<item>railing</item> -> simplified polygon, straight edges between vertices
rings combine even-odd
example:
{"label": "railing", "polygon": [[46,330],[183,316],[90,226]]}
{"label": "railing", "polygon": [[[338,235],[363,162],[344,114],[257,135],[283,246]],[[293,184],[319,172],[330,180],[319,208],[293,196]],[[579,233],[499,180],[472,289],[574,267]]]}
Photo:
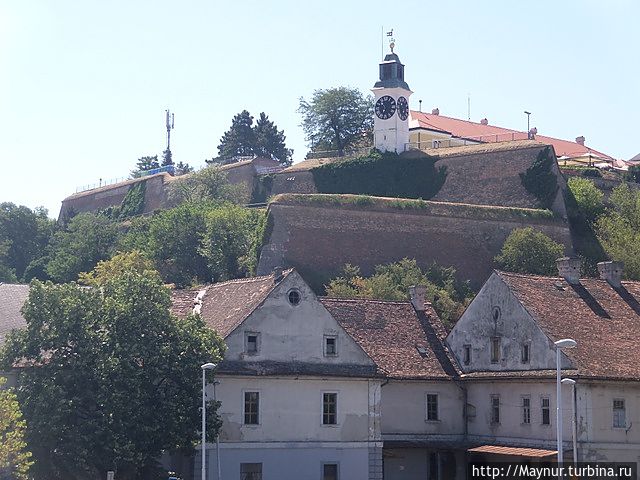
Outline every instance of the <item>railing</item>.
{"label": "railing", "polygon": [[419,142],[413,142],[405,144],[405,150],[419,150],[443,148],[460,146],[475,145],[483,143],[495,143],[531,139],[525,132],[508,132],[507,133],[488,135],[434,139],[427,140]]}
{"label": "railing", "polygon": [[343,156],[345,157],[365,155],[369,153],[373,147],[373,145],[365,148],[353,149],[344,149],[341,156],[339,150],[334,150],[320,151],[308,152],[305,158],[306,159],[329,158],[333,158]]}
{"label": "railing", "polygon": [[76,193],[78,193],[109,185],[122,182],[126,180],[130,179],[130,177],[117,177],[119,178],[114,178],[106,180],[99,179],[101,180],[97,183],[89,184],[81,186],[76,187]]}

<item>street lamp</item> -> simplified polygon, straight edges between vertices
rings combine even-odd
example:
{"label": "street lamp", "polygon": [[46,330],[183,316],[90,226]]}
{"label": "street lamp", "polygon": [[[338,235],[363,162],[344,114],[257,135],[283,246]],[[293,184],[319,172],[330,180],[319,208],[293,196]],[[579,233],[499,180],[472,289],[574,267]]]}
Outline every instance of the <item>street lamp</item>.
{"label": "street lamp", "polygon": [[201,446],[202,450],[201,473],[201,480],[206,480],[206,393],[205,389],[206,385],[206,378],[205,376],[206,370],[211,370],[215,369],[217,365],[213,363],[206,363],[201,365],[202,375],[202,435]]}
{"label": "street lamp", "polygon": [[573,452],[573,462],[575,466],[577,463],[577,427],[576,422],[575,399],[575,389],[576,381],[570,378],[565,378],[561,380],[561,383],[567,385],[571,385],[572,389],[571,388],[572,424],[572,430]]}
{"label": "street lamp", "polygon": [[531,139],[530,128],[530,118],[531,112],[527,111],[524,111],[524,112],[527,116],[527,131],[528,139]]}
{"label": "street lamp", "polygon": [[[568,348],[574,348],[577,344],[575,340],[571,339],[562,339],[555,342],[556,350],[556,403],[557,439],[557,459],[559,466],[563,461],[562,434],[562,420],[561,397],[561,350]],[[559,474],[559,478],[561,478],[562,474]]]}

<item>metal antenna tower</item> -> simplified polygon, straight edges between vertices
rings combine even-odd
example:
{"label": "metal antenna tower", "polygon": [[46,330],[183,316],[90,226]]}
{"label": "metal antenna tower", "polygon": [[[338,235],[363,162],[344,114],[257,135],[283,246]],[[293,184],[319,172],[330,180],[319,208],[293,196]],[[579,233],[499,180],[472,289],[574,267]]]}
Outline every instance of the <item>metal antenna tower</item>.
{"label": "metal antenna tower", "polygon": [[174,127],[174,114],[172,113],[167,109],[166,111],[165,109],[166,114],[166,118],[167,140],[167,150],[170,150],[170,132]]}

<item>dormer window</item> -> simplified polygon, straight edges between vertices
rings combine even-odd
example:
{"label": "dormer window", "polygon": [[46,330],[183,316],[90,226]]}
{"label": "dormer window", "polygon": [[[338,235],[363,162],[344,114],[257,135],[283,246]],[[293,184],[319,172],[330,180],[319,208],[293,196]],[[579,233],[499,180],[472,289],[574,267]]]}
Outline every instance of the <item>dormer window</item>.
{"label": "dormer window", "polygon": [[249,355],[255,355],[259,353],[260,343],[260,334],[255,332],[245,332],[245,353]]}
{"label": "dormer window", "polygon": [[498,363],[500,360],[500,337],[491,337],[491,363]]}
{"label": "dormer window", "polygon": [[338,352],[337,345],[337,336],[333,335],[324,335],[324,356],[337,356]]}

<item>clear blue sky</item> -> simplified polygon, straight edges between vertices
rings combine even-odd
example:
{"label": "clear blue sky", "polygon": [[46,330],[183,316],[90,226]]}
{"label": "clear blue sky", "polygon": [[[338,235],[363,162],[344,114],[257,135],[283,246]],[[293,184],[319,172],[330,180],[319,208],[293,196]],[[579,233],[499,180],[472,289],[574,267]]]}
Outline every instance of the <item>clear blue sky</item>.
{"label": "clear blue sky", "polygon": [[61,200],[81,185],[127,175],[139,156],[161,154],[165,144],[164,109],[169,108],[177,115],[171,143],[174,159],[198,166],[216,154],[219,140],[235,113],[247,108],[255,117],[263,110],[284,132],[298,162],[307,151],[297,109],[300,96],[309,97],[314,89],[345,85],[368,90],[376,80],[381,51],[381,28],[394,30],[398,53],[406,68],[406,79],[413,91],[411,109],[422,99],[424,111],[438,106],[442,115],[467,118],[467,93],[471,94],[471,120],[487,117],[493,125],[526,130],[525,109],[532,112],[531,122],[540,134],[570,139],[584,134],[588,146],[625,160],[640,152],[638,113],[640,109],[639,1],[631,0],[450,1],[293,1],[135,0],[0,0],[0,200],[48,208],[51,216],[57,216]]}

